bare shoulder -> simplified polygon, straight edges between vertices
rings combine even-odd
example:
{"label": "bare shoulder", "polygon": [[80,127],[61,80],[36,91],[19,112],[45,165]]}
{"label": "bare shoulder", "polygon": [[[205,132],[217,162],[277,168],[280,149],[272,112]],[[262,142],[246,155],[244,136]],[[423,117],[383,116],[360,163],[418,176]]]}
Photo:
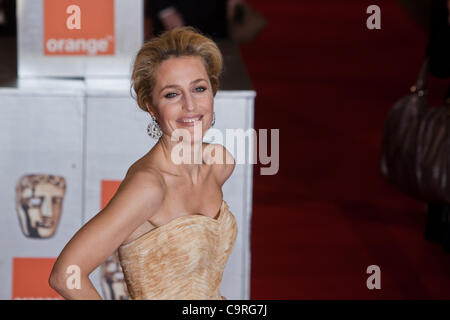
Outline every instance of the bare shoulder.
{"label": "bare shoulder", "polygon": [[161,175],[157,170],[152,168],[135,167],[131,166],[118,189],[116,194],[120,192],[124,192],[133,196],[133,198],[139,197],[154,209],[148,212],[154,212],[162,202],[164,195],[165,186],[164,181]]}
{"label": "bare shoulder", "polygon": [[219,144],[206,144],[205,142],[204,147],[205,162],[211,163],[213,171],[220,185],[223,185],[231,175],[234,170],[235,166],[235,162],[234,158],[230,152],[223,145]]}

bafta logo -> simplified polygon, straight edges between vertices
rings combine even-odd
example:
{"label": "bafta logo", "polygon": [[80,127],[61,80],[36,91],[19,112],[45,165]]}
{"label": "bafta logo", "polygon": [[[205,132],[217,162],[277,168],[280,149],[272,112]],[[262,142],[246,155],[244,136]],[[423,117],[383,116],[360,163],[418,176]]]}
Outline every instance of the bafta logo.
{"label": "bafta logo", "polygon": [[54,235],[61,216],[63,200],[66,189],[66,182],[64,177],[44,174],[31,174],[22,176],[19,180],[16,186],[16,209],[21,229],[25,236],[31,238],[48,238]]}
{"label": "bafta logo", "polygon": [[101,286],[104,297],[107,300],[129,300],[129,295],[120,263],[118,257],[116,250],[113,255],[108,258],[101,266]]}

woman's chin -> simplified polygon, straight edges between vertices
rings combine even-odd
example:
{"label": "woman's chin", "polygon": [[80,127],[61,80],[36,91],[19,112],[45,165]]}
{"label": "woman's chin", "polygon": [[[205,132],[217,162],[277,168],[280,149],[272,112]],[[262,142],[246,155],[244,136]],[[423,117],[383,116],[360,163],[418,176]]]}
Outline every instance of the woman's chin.
{"label": "woman's chin", "polygon": [[176,142],[187,143],[192,145],[196,143],[202,143],[203,141],[204,135],[195,134],[192,132],[186,133],[185,131],[185,133],[181,135],[177,133],[172,135],[172,139],[171,140]]}

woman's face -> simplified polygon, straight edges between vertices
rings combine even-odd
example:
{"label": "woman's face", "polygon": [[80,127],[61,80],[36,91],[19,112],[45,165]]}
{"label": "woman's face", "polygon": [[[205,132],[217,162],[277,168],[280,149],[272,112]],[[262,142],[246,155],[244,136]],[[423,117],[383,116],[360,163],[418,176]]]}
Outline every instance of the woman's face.
{"label": "woman's face", "polygon": [[[197,140],[202,137],[211,126],[213,111],[214,96],[209,78],[201,58],[194,56],[181,57],[171,58],[162,62],[159,67],[156,73],[156,83],[153,93],[153,108],[157,120],[163,132],[170,137],[175,129],[183,129],[188,130],[192,141]],[[194,137],[194,126],[195,124],[197,133],[201,127],[201,136]]]}

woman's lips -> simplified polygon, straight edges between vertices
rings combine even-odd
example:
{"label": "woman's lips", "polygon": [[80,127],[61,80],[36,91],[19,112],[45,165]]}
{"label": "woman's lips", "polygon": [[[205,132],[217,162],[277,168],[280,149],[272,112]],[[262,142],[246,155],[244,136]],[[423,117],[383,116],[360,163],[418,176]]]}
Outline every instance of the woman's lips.
{"label": "woman's lips", "polygon": [[198,115],[200,116],[186,117],[185,117],[181,119],[177,120],[177,124],[178,122],[181,126],[185,126],[189,127],[194,126],[197,121],[201,121],[203,117],[203,115]]}

